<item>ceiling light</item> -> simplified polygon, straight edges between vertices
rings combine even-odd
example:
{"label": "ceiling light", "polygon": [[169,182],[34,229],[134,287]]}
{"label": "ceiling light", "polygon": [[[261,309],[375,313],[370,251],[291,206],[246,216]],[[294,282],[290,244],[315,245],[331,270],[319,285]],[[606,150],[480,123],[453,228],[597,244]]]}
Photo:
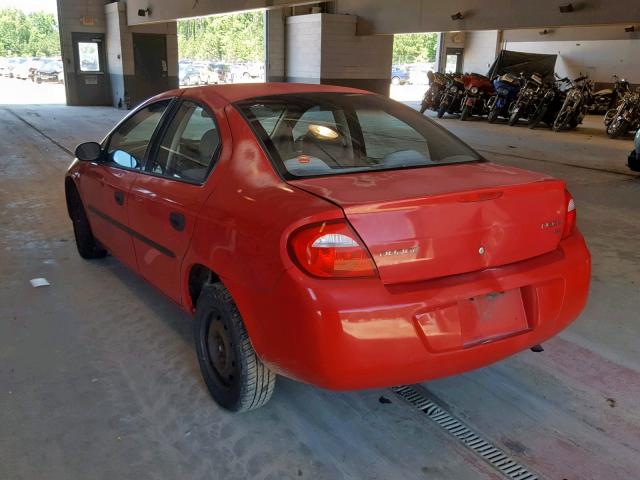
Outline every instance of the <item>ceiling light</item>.
{"label": "ceiling light", "polygon": [[451,14],[451,19],[454,21],[458,20],[462,20],[464,17],[462,13],[463,12],[458,12],[452,15]]}

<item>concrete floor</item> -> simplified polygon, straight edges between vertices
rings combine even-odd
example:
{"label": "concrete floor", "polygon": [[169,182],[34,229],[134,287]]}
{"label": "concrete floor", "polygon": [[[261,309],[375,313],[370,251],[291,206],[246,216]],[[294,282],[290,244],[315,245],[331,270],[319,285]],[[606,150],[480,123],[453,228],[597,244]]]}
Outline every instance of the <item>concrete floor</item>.
{"label": "concrete floor", "polygon": [[[0,425],[0,479],[147,478],[477,479],[502,477],[424,416],[386,390],[336,394],[280,378],[273,399],[264,409],[238,416],[223,412],[210,400],[200,377],[191,337],[191,320],[171,303],[112,258],[93,262],[82,261],[76,254],[71,227],[65,211],[62,175],[72,158],[64,151],[85,140],[99,140],[124,112],[108,108],[0,106]],[[631,141],[606,139],[598,119],[591,119],[576,132],[557,134],[547,131],[446,119],[441,122],[496,162],[542,171],[567,179],[578,205],[578,221],[593,254],[593,284],[588,308],[568,330],[546,344],[545,354],[525,352],[485,369],[422,385],[429,395],[526,465],[550,479],[633,479],[640,473],[640,235],[640,178],[627,173],[624,163]],[[45,276],[52,285],[33,289],[28,280]],[[392,403],[379,403],[381,395]]]}

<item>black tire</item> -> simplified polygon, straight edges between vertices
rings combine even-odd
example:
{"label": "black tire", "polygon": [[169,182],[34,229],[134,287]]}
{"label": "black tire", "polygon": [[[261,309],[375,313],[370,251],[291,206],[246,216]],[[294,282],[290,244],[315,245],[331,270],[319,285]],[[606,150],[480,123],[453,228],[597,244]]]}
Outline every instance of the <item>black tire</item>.
{"label": "black tire", "polygon": [[509,118],[508,123],[509,126],[513,126],[517,124],[520,118],[520,112],[519,110],[515,111],[515,109],[511,114]]}
{"label": "black tire", "polygon": [[636,172],[640,172],[640,158],[638,158],[638,154],[635,150],[630,153],[630,154],[628,158],[628,166],[631,170]]}
{"label": "black tire", "polygon": [[534,129],[541,123],[547,112],[548,106],[544,105],[539,107],[531,118],[529,119],[528,126],[530,129]]}
{"label": "black tire", "polygon": [[101,247],[94,237],[83,205],[77,191],[74,186],[72,190],[69,194],[68,203],[68,210],[70,214],[73,225],[74,234],[77,250],[80,256],[85,259],[94,259],[103,258],[107,255],[107,251]]}
{"label": "black tire", "polygon": [[267,403],[274,391],[276,375],[260,361],[253,348],[239,312],[230,294],[221,283],[204,286],[198,299],[195,316],[194,333],[199,364],[204,381],[212,397],[221,407],[234,412],[243,412],[258,408]]}
{"label": "black tire", "polygon": [[627,123],[624,119],[616,119],[611,122],[607,128],[607,133],[610,138],[614,139],[619,137],[623,135],[627,132],[628,128]]}
{"label": "black tire", "polygon": [[439,118],[443,118],[444,115],[447,109],[447,105],[445,104],[440,104],[437,114],[438,119]]}
{"label": "black tire", "polygon": [[421,114],[424,114],[428,107],[426,103],[427,102],[422,102],[421,106],[419,111],[420,111]]}
{"label": "black tire", "polygon": [[465,121],[469,118],[470,114],[469,109],[467,105],[465,105],[462,110],[460,115],[460,119],[461,121]]}
{"label": "black tire", "polygon": [[497,120],[498,116],[498,109],[497,107],[491,109],[488,115],[487,120],[489,123],[493,123]]}
{"label": "black tire", "polygon": [[565,110],[561,110],[554,121],[552,128],[554,132],[559,132],[566,128],[565,123],[566,125],[566,118],[568,114]]}

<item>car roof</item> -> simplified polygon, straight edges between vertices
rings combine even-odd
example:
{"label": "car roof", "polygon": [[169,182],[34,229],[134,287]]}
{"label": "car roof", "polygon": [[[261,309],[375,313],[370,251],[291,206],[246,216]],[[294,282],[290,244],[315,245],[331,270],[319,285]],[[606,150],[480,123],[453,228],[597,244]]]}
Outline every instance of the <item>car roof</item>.
{"label": "car roof", "polygon": [[308,93],[347,93],[372,94],[372,92],[353,88],[331,85],[274,82],[267,83],[251,83],[233,84],[213,85],[184,89],[178,89],[170,91],[160,95],[159,98],[166,97],[175,96],[187,91],[197,93],[205,98],[210,96],[212,100],[215,98],[226,100],[228,103],[232,103],[257,97],[276,95]]}

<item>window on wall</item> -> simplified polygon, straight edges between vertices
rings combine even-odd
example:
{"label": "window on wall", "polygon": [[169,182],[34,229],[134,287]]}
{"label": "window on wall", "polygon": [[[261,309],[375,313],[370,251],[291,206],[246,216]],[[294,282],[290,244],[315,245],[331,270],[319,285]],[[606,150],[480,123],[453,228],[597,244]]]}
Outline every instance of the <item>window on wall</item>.
{"label": "window on wall", "polygon": [[99,46],[97,42],[78,42],[78,55],[80,68],[81,72],[100,72],[101,70],[99,52]]}

